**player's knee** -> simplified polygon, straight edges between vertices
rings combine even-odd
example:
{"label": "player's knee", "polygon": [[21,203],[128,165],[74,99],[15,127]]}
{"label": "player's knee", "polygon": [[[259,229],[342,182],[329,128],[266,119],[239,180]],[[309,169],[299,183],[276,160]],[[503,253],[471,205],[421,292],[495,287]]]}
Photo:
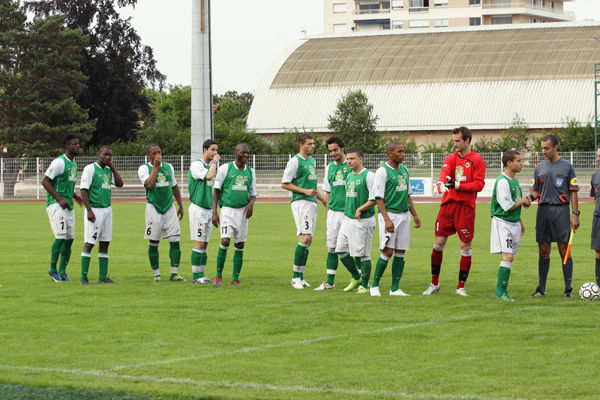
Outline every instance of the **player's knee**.
{"label": "player's knee", "polygon": [[438,252],[443,252],[445,247],[445,244],[438,244],[436,241],[433,246],[433,249]]}
{"label": "player's knee", "polygon": [[221,245],[225,247],[228,247],[230,244],[230,238],[222,238],[221,241]]}
{"label": "player's knee", "polygon": [[299,241],[300,241],[305,244],[310,245],[312,241],[312,236],[310,235],[303,234],[299,236]]}
{"label": "player's knee", "polygon": [[389,258],[393,255],[394,249],[386,247],[382,251],[381,249],[381,254]]}
{"label": "player's knee", "polygon": [[234,247],[238,249],[243,249],[245,244],[245,242],[240,242],[238,243],[234,243]]}
{"label": "player's knee", "polygon": [[199,249],[201,249],[206,250],[207,248],[208,242],[196,241],[195,240],[194,247],[194,248]]}
{"label": "player's knee", "polygon": [[514,257],[512,253],[502,253],[502,260],[505,261],[512,263],[514,258]]}
{"label": "player's knee", "polygon": [[95,244],[87,243],[88,242],[84,243],[83,250],[81,250],[85,252],[89,252],[93,249],[94,245]]}

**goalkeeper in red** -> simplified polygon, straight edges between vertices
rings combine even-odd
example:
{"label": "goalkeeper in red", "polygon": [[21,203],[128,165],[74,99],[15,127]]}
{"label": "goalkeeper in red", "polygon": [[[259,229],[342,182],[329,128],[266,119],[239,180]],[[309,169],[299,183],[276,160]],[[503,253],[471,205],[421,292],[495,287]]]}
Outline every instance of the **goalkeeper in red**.
{"label": "goalkeeper in red", "polygon": [[460,239],[461,253],[459,279],[456,294],[463,296],[469,296],[464,288],[471,266],[471,245],[474,233],[475,214],[477,193],[481,191],[485,184],[486,165],[481,155],[471,150],[472,134],[466,126],[453,129],[453,141],[456,152],[447,156],[444,161],[436,188],[437,193],[443,195],[439,212],[435,225],[435,240],[431,257],[432,282],[422,295],[428,295],[440,291],[439,278],[443,256],[443,252],[448,236],[457,233]]}

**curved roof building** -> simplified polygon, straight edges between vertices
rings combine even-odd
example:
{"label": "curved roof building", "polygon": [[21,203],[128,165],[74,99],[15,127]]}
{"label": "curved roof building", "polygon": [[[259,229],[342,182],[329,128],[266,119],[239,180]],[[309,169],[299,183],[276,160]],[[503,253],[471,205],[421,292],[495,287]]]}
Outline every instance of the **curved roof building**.
{"label": "curved roof building", "polygon": [[[600,63],[600,23],[558,23],[415,30],[381,34],[314,37],[300,42],[273,68],[257,90],[248,119],[248,128],[261,133],[278,133],[294,128],[321,133],[327,132],[328,116],[333,113],[339,100],[348,90],[359,88],[365,92],[379,117],[378,130],[391,132],[406,131],[416,134],[442,132],[461,125],[491,133],[507,128],[517,113],[524,118],[529,128],[541,130],[564,126],[568,116],[584,123],[594,118],[594,63]],[[422,143],[430,140],[416,140]]]}

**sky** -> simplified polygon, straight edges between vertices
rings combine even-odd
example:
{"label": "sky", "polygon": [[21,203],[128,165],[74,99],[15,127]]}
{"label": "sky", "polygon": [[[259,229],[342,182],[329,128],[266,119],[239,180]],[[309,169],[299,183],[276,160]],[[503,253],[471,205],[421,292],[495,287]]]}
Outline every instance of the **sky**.
{"label": "sky", "polygon": [[[323,0],[211,0],[211,14],[213,70],[213,93],[222,94],[229,90],[254,92],[267,73],[286,51],[305,35],[320,34],[323,30]],[[152,47],[161,72],[167,75],[167,84],[189,85],[191,81],[191,0],[139,0],[135,9],[129,7],[121,10],[121,15],[132,17],[132,23],[145,44]],[[575,12],[577,21],[588,19],[600,20],[600,0],[576,0],[565,4],[566,9]]]}

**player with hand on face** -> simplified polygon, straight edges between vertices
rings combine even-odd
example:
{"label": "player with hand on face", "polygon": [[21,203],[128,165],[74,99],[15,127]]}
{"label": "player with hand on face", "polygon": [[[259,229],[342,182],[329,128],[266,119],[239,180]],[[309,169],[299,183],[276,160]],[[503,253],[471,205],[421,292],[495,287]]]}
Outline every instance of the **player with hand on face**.
{"label": "player with hand on face", "polygon": [[[79,139],[73,135],[67,135],[64,139],[65,154],[52,161],[46,172],[41,184],[47,192],[46,208],[50,223],[55,239],[51,249],[51,258],[49,274],[53,282],[70,281],[66,271],[71,255],[71,249],[74,238],[75,220],[73,209],[73,198],[81,207],[83,203],[80,196],[74,192],[77,179],[77,165],[73,159],[80,153]],[[57,270],[58,257],[60,256],[60,263]]]}
{"label": "player with hand on face", "polygon": [[[257,196],[255,171],[247,165],[250,154],[248,146],[244,144],[237,144],[235,151],[235,160],[219,167],[213,188],[212,224],[216,227],[221,226],[221,242],[217,257],[217,274],[214,282],[214,286],[222,286],[222,273],[226,259],[228,248],[233,235],[235,251],[233,258],[233,271],[230,285],[236,286],[240,284],[239,277],[243,263],[243,252],[248,233],[248,220],[253,216],[253,206]],[[217,206],[221,207],[220,219],[217,212]]]}
{"label": "player with hand on face", "polygon": [[191,256],[191,261],[193,276],[193,283],[198,284],[208,284],[213,283],[205,274],[207,259],[207,248],[212,228],[212,212],[213,182],[217,172],[220,156],[218,153],[218,145],[214,140],[208,139],[203,144],[203,157],[193,162],[190,167],[188,179],[188,185],[190,204],[188,211],[191,238],[194,242],[194,247]]}
{"label": "player with hand on face", "polygon": [[315,147],[314,138],[308,134],[299,134],[298,139],[299,153],[290,159],[286,166],[282,180],[282,188],[292,192],[291,207],[299,241],[294,253],[293,276],[291,282],[292,287],[296,289],[303,289],[310,286],[304,279],[304,272],[308,258],[309,251],[316,223],[317,213],[317,197],[325,206],[328,202],[317,189],[317,182],[316,161],[312,156]]}
{"label": "player with hand on face", "polygon": [[438,194],[443,194],[440,208],[435,225],[435,240],[431,257],[432,282],[422,295],[430,295],[440,290],[439,277],[443,256],[443,252],[448,236],[457,233],[460,240],[461,255],[458,286],[455,293],[462,296],[469,296],[464,288],[471,266],[471,245],[474,233],[476,202],[477,193],[481,191],[485,184],[486,165],[481,155],[471,150],[472,133],[467,127],[459,127],[452,131],[454,145],[456,152],[447,156],[444,161],[436,187]]}
{"label": "player with hand on face", "polygon": [[[536,239],[538,243],[539,257],[538,265],[539,283],[532,297],[544,296],[546,292],[546,284],[550,263],[551,242],[557,242],[560,257],[563,263],[567,248],[571,229],[575,232],[579,226],[578,194],[579,186],[573,165],[558,155],[558,139],[552,135],[547,135],[542,139],[541,146],[545,159],[536,166],[529,196],[532,202],[539,198],[539,205],[536,217]],[[573,269],[573,262],[570,256],[562,266],[565,288],[564,295],[568,298],[572,298],[572,289],[571,284]],[[569,203],[572,208],[572,216],[569,218]]]}
{"label": "player with hand on face", "polygon": [[497,286],[494,294],[497,299],[513,301],[507,292],[507,288],[513,261],[518,249],[522,235],[525,229],[521,219],[521,207],[529,207],[532,200],[528,197],[523,197],[519,182],[515,175],[522,170],[522,159],[519,152],[511,150],[503,153],[502,160],[504,171],[500,177],[495,182],[491,204],[491,213],[492,219],[490,241],[490,253],[495,254],[501,253],[502,260],[499,267]]}
{"label": "player with hand on face", "polygon": [[[351,274],[352,278],[350,284],[344,288],[344,292],[352,291],[358,286],[357,294],[364,294],[369,293],[369,284],[371,268],[371,262],[370,255],[374,229],[376,224],[374,215],[375,197],[375,174],[363,167],[363,151],[357,148],[353,148],[348,151],[347,160],[352,171],[346,179],[346,197],[344,211],[344,218],[341,226],[336,245],[336,251],[342,258],[343,263]],[[349,257],[354,257],[355,265],[343,260]],[[360,273],[356,267],[360,264]]]}
{"label": "player with hand on face", "polygon": [[385,148],[389,160],[375,172],[375,196],[379,211],[379,226],[380,248],[381,254],[377,262],[372,284],[370,290],[371,296],[380,296],[379,282],[387,266],[389,259],[394,256],[392,264],[392,283],[389,296],[409,296],[399,288],[399,282],[403,273],[405,262],[404,257],[410,243],[410,232],[411,214],[415,220],[415,228],[421,227],[421,222],[418,216],[411,197],[412,193],[408,171],[402,163],[405,156],[403,144],[392,142]]}
{"label": "player with hand on face", "polygon": [[[161,238],[167,238],[170,246],[169,254],[171,265],[170,281],[186,281],[177,273],[181,257],[180,242],[180,227],[179,222],[184,216],[180,190],[176,180],[173,166],[167,162],[163,162],[161,148],[156,144],[148,144],[146,148],[149,162],[139,167],[138,175],[145,188],[147,201],[145,216],[146,227],[144,238],[149,240],[149,248],[148,252],[150,264],[154,274],[154,282],[161,282],[161,278],[159,266],[159,252],[158,248]],[[177,200],[178,208],[176,213],[173,203],[173,199]]]}
{"label": "player with hand on face", "polygon": [[107,146],[101,146],[97,162],[87,165],[83,171],[80,186],[81,196],[86,209],[84,213],[84,244],[81,255],[81,269],[80,284],[89,286],[88,274],[91,257],[91,251],[97,241],[99,243],[98,259],[99,263],[99,284],[115,283],[108,276],[108,249],[112,236],[111,185],[122,187],[124,182],[112,163],[112,150]]}

